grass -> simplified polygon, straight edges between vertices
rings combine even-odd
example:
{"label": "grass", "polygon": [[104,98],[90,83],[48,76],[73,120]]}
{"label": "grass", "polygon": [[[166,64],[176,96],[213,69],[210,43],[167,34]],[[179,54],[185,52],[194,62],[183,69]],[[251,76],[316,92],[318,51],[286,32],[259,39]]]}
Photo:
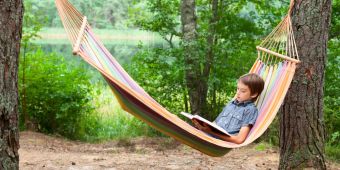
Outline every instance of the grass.
{"label": "grass", "polygon": [[328,145],[326,144],[325,150],[327,159],[338,162],[339,164],[340,162],[340,146],[334,146]]}
{"label": "grass", "polygon": [[257,144],[255,148],[257,151],[263,151],[267,149],[268,148],[268,144],[262,142],[258,144]]}
{"label": "grass", "polygon": [[265,151],[269,149],[276,149],[278,146],[272,144],[265,141],[260,141],[262,142],[256,143],[255,148],[256,151]]}
{"label": "grass", "polygon": [[113,139],[119,139],[117,140],[127,139],[140,136],[162,136],[159,132],[155,130],[150,127],[145,123],[139,120],[123,110],[122,109],[108,86],[103,85],[101,93],[97,95],[93,101],[93,105],[95,106],[95,110],[91,113],[83,117],[83,123],[82,127],[83,140],[92,142]]}

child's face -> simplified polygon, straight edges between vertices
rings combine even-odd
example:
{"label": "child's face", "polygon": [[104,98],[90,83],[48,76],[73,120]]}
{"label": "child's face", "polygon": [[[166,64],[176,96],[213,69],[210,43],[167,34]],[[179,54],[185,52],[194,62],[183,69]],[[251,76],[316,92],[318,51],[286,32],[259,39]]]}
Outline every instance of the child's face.
{"label": "child's face", "polygon": [[258,95],[256,94],[251,94],[250,88],[248,86],[244,84],[240,81],[238,81],[237,88],[236,98],[238,102],[243,102],[248,100],[252,100],[251,99],[256,97]]}

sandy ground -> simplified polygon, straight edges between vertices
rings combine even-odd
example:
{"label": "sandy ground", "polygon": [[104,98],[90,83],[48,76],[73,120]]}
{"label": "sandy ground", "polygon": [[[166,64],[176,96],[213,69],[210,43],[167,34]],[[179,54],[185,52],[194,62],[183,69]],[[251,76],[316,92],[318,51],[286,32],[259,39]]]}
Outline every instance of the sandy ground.
{"label": "sandy ground", "polygon": [[[176,170],[191,169],[245,169],[259,169],[261,170],[278,169],[279,155],[277,149],[269,148],[258,150],[255,144],[238,149],[234,149],[223,157],[211,157],[204,155],[197,151],[179,143],[171,139],[157,138],[137,138],[129,141],[125,140],[104,142],[99,144],[92,144],[67,140],[60,137],[48,136],[39,133],[31,132],[21,132],[20,137],[20,169],[25,170],[31,170],[44,169],[53,170],[57,169],[78,170],[88,170],[107,169],[111,170],[120,169],[172,169]],[[336,169],[340,170],[340,165],[333,163],[327,169]]]}

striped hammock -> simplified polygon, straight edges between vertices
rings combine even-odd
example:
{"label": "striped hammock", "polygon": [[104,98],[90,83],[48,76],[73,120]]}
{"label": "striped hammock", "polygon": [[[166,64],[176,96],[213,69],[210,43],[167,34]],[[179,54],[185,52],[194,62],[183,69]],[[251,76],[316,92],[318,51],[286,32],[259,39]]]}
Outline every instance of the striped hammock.
{"label": "striped hammock", "polygon": [[73,46],[73,54],[79,55],[87,62],[99,71],[107,81],[123,109],[146,123],[156,129],[167,135],[172,137],[181,142],[210,156],[222,156],[227,153],[230,149],[240,147],[249,144],[262,135],[271,123],[282,103],[294,75],[296,65],[300,62],[298,57],[292,29],[290,15],[287,15],[283,20],[257,48],[258,52],[258,56],[249,73],[256,73],[263,77],[265,81],[265,88],[263,92],[259,97],[256,103],[259,110],[259,117],[243,144],[236,144],[217,139],[210,136],[197,129],[170,112],[163,107],[143,90],[129,75],[96,37],[87,21],[86,17],[79,12],[66,0],[56,0],[56,5],[60,16],[68,36]]}

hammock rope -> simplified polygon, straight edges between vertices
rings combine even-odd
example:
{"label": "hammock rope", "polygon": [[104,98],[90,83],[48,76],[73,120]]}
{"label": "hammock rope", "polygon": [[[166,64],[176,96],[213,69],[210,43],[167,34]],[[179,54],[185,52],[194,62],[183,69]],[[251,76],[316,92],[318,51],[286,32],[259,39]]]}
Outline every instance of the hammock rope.
{"label": "hammock rope", "polygon": [[265,130],[269,127],[282,103],[295,73],[296,65],[300,62],[297,51],[290,18],[290,14],[293,7],[292,1],[289,9],[289,13],[269,35],[264,39],[260,45],[255,48],[258,50],[258,57],[249,72],[259,74],[265,81],[265,88],[263,92],[259,97],[256,103],[259,110],[259,116],[244,143],[237,144],[220,140],[212,137],[200,131],[167,110],[156,101],[135,82],[104,46],[95,35],[87,21],[86,17],[76,10],[71,3],[66,0],[55,0],[59,14],[69,39],[73,47],[73,54],[81,56],[84,60],[99,71],[108,83],[123,109],[163,133],[191,147],[211,156],[222,156],[228,152],[233,148],[244,146],[251,143],[263,134]]}

